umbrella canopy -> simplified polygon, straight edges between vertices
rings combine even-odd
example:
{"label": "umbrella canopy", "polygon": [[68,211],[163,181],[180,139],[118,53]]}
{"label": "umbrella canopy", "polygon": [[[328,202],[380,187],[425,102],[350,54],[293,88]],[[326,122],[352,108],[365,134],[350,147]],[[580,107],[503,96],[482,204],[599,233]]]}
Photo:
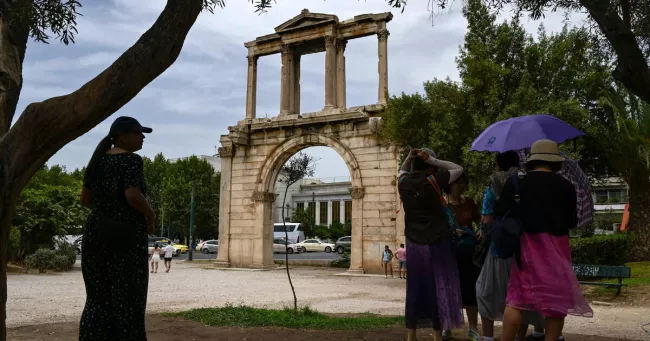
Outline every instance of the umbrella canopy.
{"label": "umbrella canopy", "polygon": [[530,148],[534,142],[543,139],[551,140],[559,144],[568,140],[585,135],[584,133],[563,121],[558,118],[549,115],[539,114],[512,118],[494,123],[486,129],[476,138],[472,144],[471,151],[505,152],[511,150],[518,150]]}

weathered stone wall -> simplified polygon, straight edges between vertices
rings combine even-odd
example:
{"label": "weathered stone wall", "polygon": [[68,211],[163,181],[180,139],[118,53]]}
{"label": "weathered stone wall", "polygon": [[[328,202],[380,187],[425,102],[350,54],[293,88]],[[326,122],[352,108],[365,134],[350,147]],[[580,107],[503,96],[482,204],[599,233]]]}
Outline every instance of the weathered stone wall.
{"label": "weathered stone wall", "polygon": [[353,211],[352,216],[352,230],[353,241],[350,271],[380,272],[381,268],[380,257],[383,246],[387,244],[394,248],[403,240],[403,220],[398,222],[399,201],[396,188],[396,177],[398,170],[396,149],[392,146],[381,144],[375,132],[376,128],[369,120],[378,113],[376,108],[372,113],[365,112],[365,106],[333,114],[290,119],[281,117],[271,120],[256,119],[251,125],[241,124],[231,129],[231,133],[221,137],[222,177],[220,216],[220,249],[217,264],[222,266],[267,268],[274,266],[272,252],[274,201],[277,194],[273,193],[279,170],[285,162],[299,150],[312,146],[327,146],[338,152],[349,168],[352,184]]}

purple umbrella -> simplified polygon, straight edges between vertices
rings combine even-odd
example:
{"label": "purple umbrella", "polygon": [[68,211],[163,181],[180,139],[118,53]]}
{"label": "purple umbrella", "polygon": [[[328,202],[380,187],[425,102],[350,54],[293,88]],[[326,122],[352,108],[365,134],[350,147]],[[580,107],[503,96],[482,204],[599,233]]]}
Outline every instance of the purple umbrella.
{"label": "purple umbrella", "polygon": [[518,150],[530,148],[534,142],[543,139],[552,140],[558,144],[585,134],[579,130],[571,126],[565,122],[555,117],[543,114],[512,118],[494,123],[486,129],[476,138],[472,144],[471,151],[505,152],[511,150]]}

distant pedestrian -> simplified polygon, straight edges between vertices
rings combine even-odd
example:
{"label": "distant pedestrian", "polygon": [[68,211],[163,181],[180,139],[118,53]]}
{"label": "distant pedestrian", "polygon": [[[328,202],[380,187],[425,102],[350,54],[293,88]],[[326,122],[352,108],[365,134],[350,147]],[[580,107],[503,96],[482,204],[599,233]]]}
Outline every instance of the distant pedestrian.
{"label": "distant pedestrian", "polygon": [[158,244],[156,243],[150,254],[149,260],[151,264],[151,273],[157,273],[160,259],[160,249]]}
{"label": "distant pedestrian", "polygon": [[390,272],[391,278],[394,278],[392,266],[392,260],[394,256],[393,253],[388,245],[387,246],[386,244],[385,249],[382,253],[382,266],[384,267],[385,273],[385,278],[388,278],[388,273],[390,268]]}
{"label": "distant pedestrian", "polygon": [[406,279],[407,269],[407,259],[405,246],[404,244],[400,244],[400,248],[396,249],[395,255],[398,260],[399,272],[399,278],[402,279]]}
{"label": "distant pedestrian", "polygon": [[166,270],[167,273],[169,273],[171,266],[174,249],[172,245],[171,244],[167,244],[167,245],[164,249],[164,258]]}

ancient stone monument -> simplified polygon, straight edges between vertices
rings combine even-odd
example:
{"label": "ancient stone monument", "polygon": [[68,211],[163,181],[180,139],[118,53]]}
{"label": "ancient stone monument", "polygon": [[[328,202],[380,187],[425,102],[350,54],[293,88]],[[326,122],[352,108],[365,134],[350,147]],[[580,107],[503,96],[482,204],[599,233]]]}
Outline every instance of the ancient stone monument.
{"label": "ancient stone monument", "polygon": [[[327,146],[338,152],[348,166],[352,181],[351,195],[353,199],[351,272],[380,271],[380,254],[387,243],[393,247],[403,240],[403,219],[400,215],[396,181],[398,166],[396,150],[393,146],[381,143],[376,134],[387,95],[387,41],[389,33],[385,26],[392,18],[392,13],[364,14],[342,22],[334,15],[311,13],[304,9],[299,15],[275,28],[275,33],[260,37],[244,44],[248,49],[248,69],[246,119],[229,128],[229,134],[221,136],[219,154],[222,160],[219,236],[219,250],[216,266],[227,267],[273,268],[274,264],[272,247],[274,203],[279,194],[272,193],[282,165],[299,150],[312,146]],[[378,37],[378,103],[350,108],[346,107],[345,48],[348,40],[374,35]],[[279,115],[272,118],[256,118],[257,61],[259,57],[281,53],[282,59],[281,97]],[[300,58],[303,54],[326,52],[325,79],[325,105],[319,113],[300,113]]]}

